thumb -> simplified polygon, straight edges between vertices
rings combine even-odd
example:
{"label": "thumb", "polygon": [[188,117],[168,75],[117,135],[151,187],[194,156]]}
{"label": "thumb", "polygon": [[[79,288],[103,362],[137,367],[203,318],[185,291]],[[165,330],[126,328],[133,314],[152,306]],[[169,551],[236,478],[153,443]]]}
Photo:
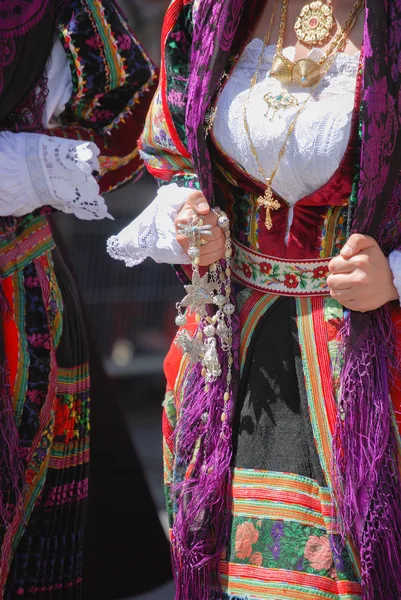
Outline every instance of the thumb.
{"label": "thumb", "polygon": [[354,234],[350,236],[347,242],[344,246],[341,251],[341,256],[348,259],[365,250],[372,247],[376,244],[375,240],[370,236],[359,234]]}
{"label": "thumb", "polygon": [[199,191],[194,191],[196,192],[191,193],[188,198],[187,203],[197,214],[204,215],[208,214],[210,211],[210,207],[203,194]]}

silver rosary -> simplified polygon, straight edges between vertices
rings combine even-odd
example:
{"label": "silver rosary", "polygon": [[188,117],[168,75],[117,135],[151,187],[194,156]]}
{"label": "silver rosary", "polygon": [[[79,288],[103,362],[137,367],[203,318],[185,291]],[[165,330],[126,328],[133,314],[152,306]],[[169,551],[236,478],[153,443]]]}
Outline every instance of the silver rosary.
{"label": "silver rosary", "polygon": [[[224,397],[225,405],[229,401],[233,362],[232,349],[232,316],[236,310],[230,299],[231,293],[231,264],[232,250],[229,219],[225,213],[216,207],[214,211],[218,217],[218,225],[223,231],[225,235],[225,255],[224,260],[210,265],[207,273],[200,276],[200,246],[208,242],[204,238],[212,235],[212,225],[204,225],[203,218],[196,215],[188,225],[179,225],[179,231],[187,237],[190,243],[188,253],[191,259],[192,267],[192,283],[185,286],[187,294],[182,301],[177,304],[176,326],[185,327],[187,321],[186,310],[195,315],[198,325],[196,335],[192,336],[185,328],[181,329],[177,335],[176,342],[188,356],[189,361],[193,364],[202,363],[202,375],[205,381],[205,391],[209,390],[209,385],[223,375],[219,355],[219,347],[227,357],[226,387]],[[227,413],[225,409],[221,416],[223,423],[227,417]]]}

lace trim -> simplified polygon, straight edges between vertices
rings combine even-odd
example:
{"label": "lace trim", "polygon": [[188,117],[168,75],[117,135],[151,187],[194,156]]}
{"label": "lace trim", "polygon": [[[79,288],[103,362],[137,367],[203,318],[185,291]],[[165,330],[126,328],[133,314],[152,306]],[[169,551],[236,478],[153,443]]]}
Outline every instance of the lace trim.
{"label": "lace trim", "polygon": [[131,267],[141,264],[147,258],[151,258],[157,262],[162,262],[170,264],[190,264],[190,259],[177,241],[174,221],[177,213],[185,203],[192,189],[180,187],[175,183],[171,183],[160,188],[156,197],[153,201],[141,214],[116,236],[112,236],[107,242],[107,252],[113,259],[125,261],[126,266]]}
{"label": "lace trim", "polygon": [[47,185],[42,161],[38,159],[40,152],[39,148],[41,135],[27,135],[25,142],[25,156],[32,185],[38,198],[40,199],[43,206],[47,205],[51,205],[52,199],[52,195],[51,195]]}
{"label": "lace trim", "polygon": [[146,258],[151,257],[151,246],[137,247],[132,241],[122,242],[117,235],[110,237],[107,241],[107,252],[113,259],[124,261],[127,267],[132,267],[141,264]]}
{"label": "lace trim", "polygon": [[99,170],[98,156],[99,152],[98,148],[92,143],[41,136],[40,141],[40,154],[43,160],[49,193],[45,203],[68,214],[72,214],[83,220],[96,220],[106,218],[113,218],[109,214],[104,200],[99,194],[99,187],[92,174],[95,171]]}

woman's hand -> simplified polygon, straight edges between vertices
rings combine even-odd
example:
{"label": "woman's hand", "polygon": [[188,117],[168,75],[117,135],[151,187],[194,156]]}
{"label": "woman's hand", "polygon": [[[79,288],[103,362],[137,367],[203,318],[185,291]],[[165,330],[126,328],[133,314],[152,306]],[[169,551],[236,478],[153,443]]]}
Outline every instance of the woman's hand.
{"label": "woman's hand", "polygon": [[330,274],[327,281],[332,297],[348,309],[360,312],[365,312],[376,309],[390,301],[400,299],[393,282],[393,275],[386,257],[375,240],[369,236],[354,233],[349,239],[338,257],[333,258],[329,265]]}
{"label": "woman's hand", "polygon": [[[222,230],[218,225],[218,217],[210,208],[203,194],[199,191],[195,191],[189,196],[187,201],[177,215],[174,223],[177,230],[179,224],[188,225],[195,214],[203,217],[203,224],[212,226],[211,235],[204,235],[202,239],[208,243],[200,246],[200,266],[208,266],[224,257],[225,253],[225,236]],[[177,240],[185,251],[188,252],[189,246],[189,241],[187,237],[177,231]]]}

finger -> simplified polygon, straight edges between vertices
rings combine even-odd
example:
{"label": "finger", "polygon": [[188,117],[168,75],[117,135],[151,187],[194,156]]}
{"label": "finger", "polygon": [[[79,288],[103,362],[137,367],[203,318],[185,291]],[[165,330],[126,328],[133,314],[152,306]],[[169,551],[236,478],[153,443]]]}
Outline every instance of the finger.
{"label": "finger", "polygon": [[200,255],[201,257],[206,256],[213,253],[218,252],[222,249],[224,250],[225,249],[225,245],[223,241],[224,240],[217,240],[200,247],[201,254]]}
{"label": "finger", "polygon": [[331,290],[330,293],[331,297],[339,302],[339,303],[344,304],[345,302],[350,303],[348,302],[352,302],[356,301],[353,295],[354,293],[352,289],[350,290]]}
{"label": "finger", "polygon": [[[215,227],[210,230],[210,235],[203,233],[200,239],[209,244],[217,241],[222,242],[226,240],[222,231],[219,227]],[[178,227],[179,223],[176,223],[176,235],[177,241],[181,242],[185,238],[189,241],[187,236],[182,233]]]}
{"label": "finger", "polygon": [[202,193],[198,191],[193,191],[188,198],[187,203],[192,209],[195,212],[200,215],[207,215],[210,211],[210,207],[206,199]]}
{"label": "finger", "polygon": [[220,251],[211,253],[200,257],[200,266],[209,266],[214,263],[220,261],[224,256],[225,251],[223,247]]}
{"label": "finger", "polygon": [[[180,224],[188,225],[193,219],[194,215],[194,211],[192,207],[187,203],[181,210],[176,217],[175,222],[176,228]],[[207,215],[202,215],[202,220],[204,225],[212,225],[212,227],[218,227],[217,223],[218,221],[218,217],[214,212],[210,211]]]}
{"label": "finger", "polygon": [[330,261],[329,265],[329,269],[330,273],[334,274],[343,273],[350,273],[354,271],[356,267],[351,260],[346,260],[341,256],[337,256]]}
{"label": "finger", "polygon": [[327,279],[327,283],[330,289],[335,291],[340,290],[349,290],[352,286],[352,282],[349,275],[345,274],[331,274]]}
{"label": "finger", "polygon": [[341,251],[341,256],[342,256],[348,259],[362,251],[375,246],[377,242],[370,236],[359,234],[354,234],[350,236],[347,242],[344,246]]}
{"label": "finger", "polygon": [[205,233],[202,234],[201,239],[209,243],[212,241],[221,240],[225,239],[225,237],[221,229],[217,226],[213,227],[210,231],[211,235],[205,235]]}
{"label": "finger", "polygon": [[[217,251],[221,248],[225,248],[225,240],[221,237],[210,241],[208,239],[206,244],[199,247],[200,253],[200,257]],[[177,241],[183,248],[187,252],[189,248],[190,244],[188,239],[185,235],[178,233],[176,237]]]}

